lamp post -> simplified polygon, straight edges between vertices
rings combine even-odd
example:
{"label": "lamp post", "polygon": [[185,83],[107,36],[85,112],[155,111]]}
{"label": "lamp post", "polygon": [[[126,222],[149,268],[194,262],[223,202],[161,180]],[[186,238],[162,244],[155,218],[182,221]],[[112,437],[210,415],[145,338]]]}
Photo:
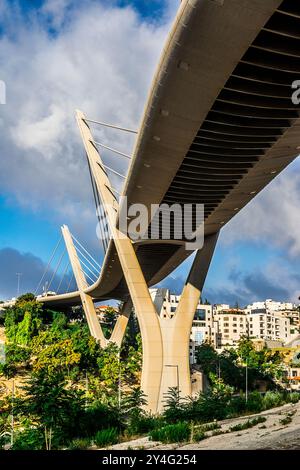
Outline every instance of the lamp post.
{"label": "lamp post", "polygon": [[14,405],[15,387],[15,383],[13,378],[12,383],[12,388],[11,405],[11,447],[13,447],[14,441]]}
{"label": "lamp post", "polygon": [[245,376],[245,399],[247,403],[248,400],[248,359],[246,359]]}
{"label": "lamp post", "polygon": [[120,355],[120,351],[119,349],[118,356],[119,373],[118,382],[118,406],[120,412],[121,406],[121,368]]}
{"label": "lamp post", "polygon": [[22,275],[22,273],[18,272],[17,274],[16,272],[17,280],[17,298],[19,297],[20,289],[20,278]]}

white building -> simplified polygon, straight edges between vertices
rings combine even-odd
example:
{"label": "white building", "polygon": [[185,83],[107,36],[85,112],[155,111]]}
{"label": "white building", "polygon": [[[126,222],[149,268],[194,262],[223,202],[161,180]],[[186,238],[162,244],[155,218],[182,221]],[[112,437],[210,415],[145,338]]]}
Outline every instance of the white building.
{"label": "white building", "polygon": [[290,302],[282,302],[274,301],[271,299],[267,299],[264,301],[258,302],[254,302],[254,303],[247,306],[247,310],[255,311],[256,310],[265,310],[269,312],[274,311],[292,310],[296,308],[296,305]]}
{"label": "white building", "polygon": [[[190,347],[190,359],[191,363],[195,363],[195,355],[196,347],[205,341],[210,343],[217,349],[228,347],[235,347],[241,338],[246,336],[250,338],[268,341],[280,341],[284,344],[288,342],[299,334],[299,312],[292,303],[280,302],[274,302],[271,298],[263,302],[256,302],[250,305],[245,309],[232,308],[227,304],[219,304],[213,306],[199,303],[196,310],[191,330]],[[158,313],[162,318],[173,318],[180,299],[179,295],[171,294],[168,289],[149,289]]]}
{"label": "white building", "polygon": [[260,339],[271,340],[280,340],[285,343],[291,341],[291,325],[290,318],[282,316],[281,314],[275,311],[268,311],[265,313],[252,313],[253,311],[247,315],[249,323],[249,336]]}
{"label": "white building", "polygon": [[229,310],[229,309],[214,314],[214,319],[218,324],[218,328],[221,340],[221,347],[230,346],[235,346],[242,337],[248,335],[248,320],[246,312],[243,310],[233,309]]}

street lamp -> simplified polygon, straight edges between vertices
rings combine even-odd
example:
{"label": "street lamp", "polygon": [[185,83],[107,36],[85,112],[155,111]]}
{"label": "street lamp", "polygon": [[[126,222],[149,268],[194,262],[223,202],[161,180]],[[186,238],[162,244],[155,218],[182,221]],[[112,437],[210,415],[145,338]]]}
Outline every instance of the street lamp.
{"label": "street lamp", "polygon": [[164,366],[167,367],[175,367],[177,372],[177,385],[178,397],[179,395],[179,366],[177,365],[171,365],[167,364],[167,365]]}
{"label": "street lamp", "polygon": [[245,399],[247,403],[248,399],[248,359],[246,359],[245,375],[245,379],[246,383],[245,384],[246,389],[245,390]]}
{"label": "street lamp", "polygon": [[21,277],[23,273],[18,272],[17,274],[16,272],[17,280],[17,298],[19,297],[20,287],[20,277]]}

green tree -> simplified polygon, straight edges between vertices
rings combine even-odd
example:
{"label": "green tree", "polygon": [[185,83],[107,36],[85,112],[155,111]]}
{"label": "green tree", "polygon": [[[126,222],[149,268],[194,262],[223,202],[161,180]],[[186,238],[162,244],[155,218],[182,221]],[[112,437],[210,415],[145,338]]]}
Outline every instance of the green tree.
{"label": "green tree", "polygon": [[77,413],[83,409],[84,403],[82,399],[82,393],[67,386],[65,379],[61,373],[54,373],[50,375],[43,369],[37,372],[34,372],[28,380],[26,385],[22,387],[25,393],[25,397],[17,398],[15,406],[17,415],[29,416],[33,418],[38,426],[57,431],[61,430],[65,427],[69,426],[69,422],[75,419]]}
{"label": "green tree", "polygon": [[117,314],[116,310],[112,307],[107,307],[103,315],[103,319],[102,324],[103,331],[106,338],[109,339],[112,333],[115,324],[117,319]]}

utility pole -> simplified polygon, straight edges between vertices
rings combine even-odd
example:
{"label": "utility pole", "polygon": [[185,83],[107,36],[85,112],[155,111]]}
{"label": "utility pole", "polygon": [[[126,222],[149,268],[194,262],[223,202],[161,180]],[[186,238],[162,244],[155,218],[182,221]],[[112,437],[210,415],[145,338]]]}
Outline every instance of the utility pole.
{"label": "utility pole", "polygon": [[88,407],[88,394],[89,390],[88,375],[87,371],[86,369],[85,385],[86,389],[86,394],[85,407],[86,411]]}
{"label": "utility pole", "polygon": [[13,447],[14,441],[14,401],[15,387],[14,378],[12,381],[12,389],[11,406],[11,447]]}
{"label": "utility pole", "polygon": [[18,273],[20,272],[16,273],[17,279],[17,298],[19,297],[20,289],[20,279],[23,274],[24,273]]}
{"label": "utility pole", "polygon": [[121,406],[121,370],[120,353],[120,349],[118,353],[119,370],[118,388],[118,406],[120,412]]}
{"label": "utility pole", "polygon": [[246,382],[245,399],[247,403],[248,400],[248,359],[247,357],[246,361],[245,378]]}

